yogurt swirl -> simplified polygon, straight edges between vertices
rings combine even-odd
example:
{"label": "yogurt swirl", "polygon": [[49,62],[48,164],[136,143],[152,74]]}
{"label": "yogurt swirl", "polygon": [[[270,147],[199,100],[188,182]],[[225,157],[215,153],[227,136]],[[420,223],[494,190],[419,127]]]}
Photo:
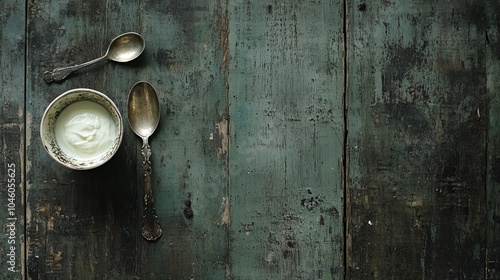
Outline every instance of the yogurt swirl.
{"label": "yogurt swirl", "polygon": [[81,101],[70,105],[62,111],[57,120],[55,125],[56,139],[62,151],[73,158],[81,160],[87,160],[97,158],[103,155],[111,146],[116,135],[116,129],[110,113],[103,107],[99,104],[89,101]]}

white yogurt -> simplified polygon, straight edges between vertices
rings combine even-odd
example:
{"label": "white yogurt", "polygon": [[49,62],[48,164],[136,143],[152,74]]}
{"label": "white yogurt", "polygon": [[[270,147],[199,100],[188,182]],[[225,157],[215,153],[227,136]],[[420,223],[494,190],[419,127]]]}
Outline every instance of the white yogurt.
{"label": "white yogurt", "polygon": [[58,117],[55,126],[56,140],[62,151],[69,156],[79,160],[88,160],[95,159],[103,155],[111,146],[116,136],[116,128],[111,115],[104,107],[97,103],[89,101],[79,101],[65,108]]}

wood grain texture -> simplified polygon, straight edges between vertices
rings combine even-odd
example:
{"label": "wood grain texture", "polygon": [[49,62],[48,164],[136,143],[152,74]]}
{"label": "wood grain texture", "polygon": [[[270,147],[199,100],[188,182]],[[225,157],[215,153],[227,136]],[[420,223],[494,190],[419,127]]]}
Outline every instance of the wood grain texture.
{"label": "wood grain texture", "polygon": [[[122,3],[114,1],[29,1],[29,17],[27,110],[29,115],[27,157],[30,164],[27,173],[27,186],[28,275],[32,279],[221,279],[226,275],[227,243],[227,229],[218,224],[226,191],[225,155],[219,151],[223,144],[216,124],[224,123],[226,106],[225,77],[222,73],[223,54],[217,24],[221,6],[216,3],[171,1],[146,1]],[[161,122],[156,132],[150,139],[153,169],[152,181],[157,213],[163,228],[163,235],[157,243],[149,243],[141,237],[143,182],[141,167],[140,140],[125,123],[125,132],[121,148],[111,161],[95,170],[73,171],[63,168],[50,159],[41,146],[39,138],[39,122],[44,109],[53,98],[72,87],[87,87],[102,91],[116,102],[126,123],[126,103],[129,89],[137,80],[146,80],[152,83],[159,95],[161,110]],[[42,80],[42,73],[55,67],[79,63],[102,55],[111,39],[121,33],[134,30],[145,37],[147,46],[144,54],[134,62],[125,64],[104,63],[81,70],[62,83],[47,85]]]}
{"label": "wood grain texture", "polygon": [[230,50],[231,58],[229,70],[230,130],[231,140],[229,160],[230,189],[231,255],[231,279],[341,279],[343,272],[342,174],[343,130],[343,23],[343,7],[340,1],[304,1],[282,2],[230,1]]}
{"label": "wood grain texture", "polygon": [[[15,165],[16,205],[16,271],[9,272],[5,260],[10,250],[9,207],[0,207],[4,233],[0,238],[1,279],[344,279],[500,279],[500,147],[500,81],[500,5],[494,1],[334,1],[316,0],[274,1],[228,0],[202,1],[158,0],[124,1],[1,0],[0,5],[0,65],[2,109],[0,115],[2,149],[0,177],[3,186],[8,186],[9,166]],[[126,126],[121,148],[110,162],[92,171],[71,171],[57,164],[44,152],[39,135],[39,123],[46,106],[60,93],[81,86],[105,92],[119,106]],[[143,184],[139,138],[129,128],[126,115],[128,91],[139,80],[149,81],[156,89],[160,100],[161,122],[151,139],[155,205],[164,233],[155,244],[142,239]],[[101,63],[79,71],[62,83],[44,84],[43,71],[87,61],[103,55],[112,37],[131,30],[143,34],[147,45],[144,54],[131,63]],[[9,188],[1,187],[0,200],[7,201]]]}
{"label": "wood grain texture", "polygon": [[348,1],[348,116],[349,130],[348,239],[348,279],[485,279],[485,194],[488,114],[486,82],[486,50],[484,22],[484,1],[454,1],[444,2],[414,1],[378,1],[361,6],[354,2]]}
{"label": "wood grain texture", "polygon": [[0,39],[2,43],[0,47],[0,97],[1,101],[0,120],[0,143],[1,147],[0,166],[0,222],[2,226],[2,233],[0,237],[0,279],[22,279],[24,272],[24,222],[25,218],[24,211],[24,175],[25,161],[24,157],[25,137],[25,114],[24,109],[25,97],[24,93],[25,79],[25,38],[24,34],[25,18],[25,1],[7,0],[0,2]]}
{"label": "wood grain texture", "polygon": [[499,80],[500,74],[500,3],[493,1],[487,1],[485,8],[487,15],[485,23],[486,49],[486,57],[487,93],[489,97],[488,108],[489,119],[488,134],[487,180],[487,186],[486,190],[487,198],[487,224],[486,228],[487,246],[487,255],[486,270],[488,279],[500,279],[500,174],[500,98],[499,94],[500,90],[500,84]]}

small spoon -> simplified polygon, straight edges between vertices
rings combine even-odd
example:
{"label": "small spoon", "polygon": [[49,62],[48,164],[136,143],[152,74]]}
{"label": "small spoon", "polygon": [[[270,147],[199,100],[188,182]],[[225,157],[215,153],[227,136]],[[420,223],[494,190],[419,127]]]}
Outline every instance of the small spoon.
{"label": "small spoon", "polygon": [[54,69],[52,72],[48,71],[44,72],[44,81],[47,83],[64,80],[68,75],[77,70],[106,59],[117,62],[128,62],[138,57],[143,51],[145,47],[145,43],[144,39],[140,34],[133,32],[129,32],[120,35],[114,38],[109,45],[105,55],[99,58],[80,64],[68,67]]}
{"label": "small spoon", "polygon": [[142,236],[149,241],[155,241],[161,236],[162,232],[154,207],[154,200],[151,185],[150,177],[152,169],[150,159],[151,153],[151,149],[147,139],[154,133],[158,125],[160,117],[159,102],[155,90],[150,83],[139,81],[134,85],[130,91],[128,99],[128,118],[130,126],[136,135],[142,138],[143,142],[141,152],[144,158],[143,164],[144,176],[144,202],[145,206],[143,220]]}

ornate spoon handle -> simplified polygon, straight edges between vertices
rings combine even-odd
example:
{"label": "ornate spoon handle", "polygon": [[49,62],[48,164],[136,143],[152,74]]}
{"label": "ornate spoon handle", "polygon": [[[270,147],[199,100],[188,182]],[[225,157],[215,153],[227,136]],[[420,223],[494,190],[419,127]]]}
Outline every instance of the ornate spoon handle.
{"label": "ornate spoon handle", "polygon": [[148,143],[148,139],[143,137],[143,145],[141,151],[144,158],[143,164],[144,176],[144,202],[145,206],[143,220],[142,234],[145,239],[149,241],[155,241],[161,236],[162,232],[155,210],[154,205],[154,199],[151,186],[151,182],[150,177],[152,169],[150,159],[151,153],[151,149]]}
{"label": "ornate spoon handle", "polygon": [[57,68],[52,71],[46,71],[44,74],[44,81],[47,83],[51,83],[51,82],[64,80],[68,75],[77,70],[95,63],[100,61],[106,59],[106,55],[102,57],[98,58],[84,63],[72,66],[60,68]]}

